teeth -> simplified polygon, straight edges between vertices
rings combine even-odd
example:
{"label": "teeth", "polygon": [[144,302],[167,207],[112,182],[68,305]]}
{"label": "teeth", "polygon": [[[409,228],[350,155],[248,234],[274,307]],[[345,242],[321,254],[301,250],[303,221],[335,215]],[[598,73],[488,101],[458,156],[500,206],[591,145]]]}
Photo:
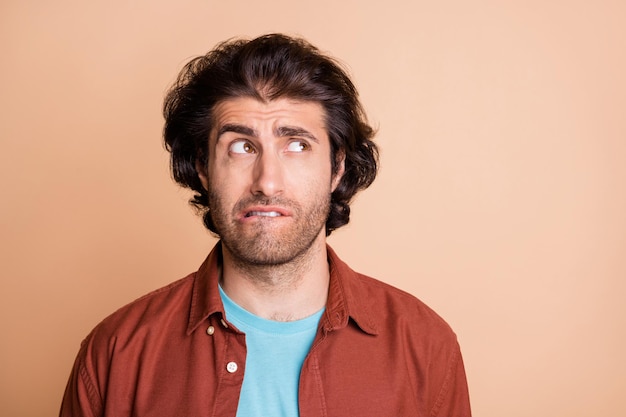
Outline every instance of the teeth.
{"label": "teeth", "polygon": [[277,217],[281,216],[281,214],[277,212],[273,211],[269,212],[259,211],[252,211],[254,212],[249,212],[246,217],[254,216],[273,217]]}

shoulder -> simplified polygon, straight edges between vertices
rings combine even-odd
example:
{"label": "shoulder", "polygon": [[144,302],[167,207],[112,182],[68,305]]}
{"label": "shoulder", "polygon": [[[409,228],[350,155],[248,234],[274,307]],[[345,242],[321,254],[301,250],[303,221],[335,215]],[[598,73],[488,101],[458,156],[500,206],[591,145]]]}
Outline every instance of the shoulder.
{"label": "shoulder", "polygon": [[92,415],[101,415],[104,398],[112,392],[131,392],[136,388],[132,385],[141,371],[143,361],[158,356],[164,341],[181,338],[185,333],[187,327],[192,291],[196,274],[195,273],[149,293],[122,307],[101,321],[82,342],[66,390],[63,407],[67,414],[76,414],[75,408],[81,410],[91,410]]}
{"label": "shoulder", "polygon": [[456,336],[446,321],[427,305],[415,296],[407,292],[382,281],[357,272],[350,268],[346,263],[339,259],[333,250],[328,250],[331,267],[331,292],[343,294],[345,304],[348,310],[348,314],[364,329],[368,326],[374,334],[389,329],[401,330],[419,337],[441,338],[449,343],[456,342]]}
{"label": "shoulder", "polygon": [[366,303],[367,312],[378,328],[377,338],[387,349],[380,355],[391,352],[395,357],[400,358],[400,363],[394,369],[400,370],[404,365],[408,371],[411,385],[431,416],[440,415],[470,416],[466,379],[460,347],[455,333],[445,320],[423,302],[411,294],[385,283],[364,275],[355,273],[352,278],[354,286],[360,289]]}
{"label": "shoulder", "polygon": [[140,335],[156,328],[167,328],[172,331],[185,333],[187,324],[196,272],[163,287],[150,292],[120,308],[101,321],[92,331],[87,338],[97,340],[99,345],[106,344],[105,340],[118,340]]}
{"label": "shoulder", "polygon": [[396,326],[418,327],[422,329],[427,329],[444,335],[453,336],[452,330],[445,320],[431,308],[417,297],[403,290],[379,280],[359,273],[355,273],[352,277],[352,284],[360,294],[360,299],[367,300],[367,306],[370,314],[383,320],[388,324],[392,322]]}

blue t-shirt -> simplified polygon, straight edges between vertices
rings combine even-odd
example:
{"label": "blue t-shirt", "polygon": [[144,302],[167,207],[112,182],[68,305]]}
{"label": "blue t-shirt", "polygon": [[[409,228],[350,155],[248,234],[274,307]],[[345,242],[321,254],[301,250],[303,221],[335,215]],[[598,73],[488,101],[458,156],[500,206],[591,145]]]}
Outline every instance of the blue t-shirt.
{"label": "blue t-shirt", "polygon": [[288,322],[280,322],[264,319],[245,310],[232,301],[220,288],[220,293],[224,306],[227,319],[241,331],[245,333],[247,353],[244,378],[237,410],[237,417],[293,417],[299,415],[298,402],[299,377],[303,362],[311,347],[324,309],[304,319]]}

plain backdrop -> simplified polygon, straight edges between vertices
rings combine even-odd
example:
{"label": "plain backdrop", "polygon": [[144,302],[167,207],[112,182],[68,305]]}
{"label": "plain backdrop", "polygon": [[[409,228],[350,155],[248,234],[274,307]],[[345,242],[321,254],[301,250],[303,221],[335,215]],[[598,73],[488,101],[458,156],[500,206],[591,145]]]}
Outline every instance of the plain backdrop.
{"label": "plain backdrop", "polygon": [[439,312],[457,332],[466,363],[474,414],[478,417],[626,416],[626,303],[626,7],[622,1],[421,1],[267,1],[150,0],[0,1],[0,268],[0,415],[10,417],[56,415],[78,345],[94,325],[117,308],[196,269],[215,242],[186,203],[190,195],[173,184],[168,173],[168,156],[161,144],[163,95],[185,62],[228,38],[279,32],[303,36],[343,62],[355,80],[381,148],[382,168],[375,184],[355,199],[351,224],[333,234],[329,242],[353,268],[411,292]]}

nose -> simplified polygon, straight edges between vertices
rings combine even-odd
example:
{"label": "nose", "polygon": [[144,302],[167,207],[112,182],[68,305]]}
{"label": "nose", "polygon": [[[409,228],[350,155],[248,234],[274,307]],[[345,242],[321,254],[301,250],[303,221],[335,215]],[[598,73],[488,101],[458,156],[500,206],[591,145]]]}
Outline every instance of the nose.
{"label": "nose", "polygon": [[255,162],[253,173],[253,179],[251,192],[256,195],[263,195],[269,197],[281,194],[284,188],[284,168],[282,162],[277,154],[273,152],[262,152]]}

